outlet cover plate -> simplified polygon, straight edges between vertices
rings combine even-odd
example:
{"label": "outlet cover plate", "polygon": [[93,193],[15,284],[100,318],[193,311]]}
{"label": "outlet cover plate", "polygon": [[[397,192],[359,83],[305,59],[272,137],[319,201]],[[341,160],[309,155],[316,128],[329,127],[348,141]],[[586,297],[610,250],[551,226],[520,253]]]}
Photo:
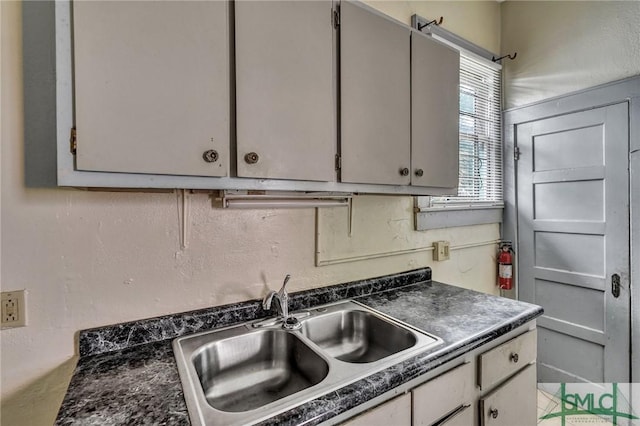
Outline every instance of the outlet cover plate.
{"label": "outlet cover plate", "polygon": [[25,290],[16,290],[18,291],[1,292],[1,319],[0,324],[3,329],[6,328],[21,327],[26,326],[26,313]]}
{"label": "outlet cover plate", "polygon": [[450,245],[449,241],[434,241],[433,244],[433,260],[438,261],[442,261],[450,259]]}

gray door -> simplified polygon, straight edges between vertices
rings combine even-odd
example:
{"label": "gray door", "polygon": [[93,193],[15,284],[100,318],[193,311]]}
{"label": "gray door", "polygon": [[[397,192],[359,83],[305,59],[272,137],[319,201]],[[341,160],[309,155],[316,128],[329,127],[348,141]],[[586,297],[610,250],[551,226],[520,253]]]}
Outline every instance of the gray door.
{"label": "gray door", "polygon": [[[519,299],[544,306],[545,313],[538,323],[538,382],[630,382],[629,214],[628,142],[629,138],[628,107],[625,102],[615,105],[534,121],[517,126],[516,134],[520,155],[517,165],[518,237],[518,265]],[[619,276],[619,288],[614,291],[615,282]]]}

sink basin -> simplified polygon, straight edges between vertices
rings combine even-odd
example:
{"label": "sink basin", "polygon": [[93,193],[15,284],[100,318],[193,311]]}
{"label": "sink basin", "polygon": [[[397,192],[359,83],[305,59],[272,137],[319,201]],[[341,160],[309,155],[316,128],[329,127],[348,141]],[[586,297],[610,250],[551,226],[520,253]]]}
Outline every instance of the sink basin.
{"label": "sink basin", "polygon": [[387,368],[441,343],[441,339],[410,327],[354,301],[348,301],[306,310],[295,314],[303,325],[297,330],[284,330],[281,322],[263,320],[178,338],[173,341],[173,347],[192,425],[228,426],[254,424]]}
{"label": "sink basin", "polygon": [[344,310],[310,318],[303,322],[302,333],[329,355],[342,361],[354,363],[367,363],[376,361],[409,348],[416,344],[417,339],[413,332],[379,317],[372,313],[360,310]]}
{"label": "sink basin", "polygon": [[259,330],[232,338],[224,339],[207,344],[194,353],[192,361],[206,399],[211,406],[221,411],[242,412],[258,408],[321,382],[327,376],[329,369],[327,362],[299,339],[295,334],[280,330]]}

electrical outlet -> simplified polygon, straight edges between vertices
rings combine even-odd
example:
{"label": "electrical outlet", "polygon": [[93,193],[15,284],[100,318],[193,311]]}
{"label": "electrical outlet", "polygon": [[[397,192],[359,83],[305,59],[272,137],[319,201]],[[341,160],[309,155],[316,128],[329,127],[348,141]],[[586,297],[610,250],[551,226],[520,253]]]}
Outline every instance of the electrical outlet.
{"label": "electrical outlet", "polygon": [[434,241],[433,244],[433,260],[438,261],[442,261],[450,259],[450,252],[449,241]]}
{"label": "electrical outlet", "polygon": [[26,326],[26,315],[25,292],[24,290],[17,290],[19,291],[1,292],[1,327],[19,327]]}

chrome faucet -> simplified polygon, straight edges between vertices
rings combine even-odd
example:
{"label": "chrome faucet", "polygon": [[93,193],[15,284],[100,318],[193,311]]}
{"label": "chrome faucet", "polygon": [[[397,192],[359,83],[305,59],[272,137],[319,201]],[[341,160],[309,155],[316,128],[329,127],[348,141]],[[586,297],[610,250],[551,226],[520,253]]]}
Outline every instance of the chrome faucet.
{"label": "chrome faucet", "polygon": [[286,286],[291,277],[288,273],[285,278],[282,286],[278,292],[272,290],[264,297],[262,305],[264,310],[267,311],[271,309],[271,306],[274,299],[278,302],[276,308],[283,321],[283,327],[289,329],[295,329],[300,327],[299,320],[293,316],[290,316],[288,306],[289,297],[286,290]]}

